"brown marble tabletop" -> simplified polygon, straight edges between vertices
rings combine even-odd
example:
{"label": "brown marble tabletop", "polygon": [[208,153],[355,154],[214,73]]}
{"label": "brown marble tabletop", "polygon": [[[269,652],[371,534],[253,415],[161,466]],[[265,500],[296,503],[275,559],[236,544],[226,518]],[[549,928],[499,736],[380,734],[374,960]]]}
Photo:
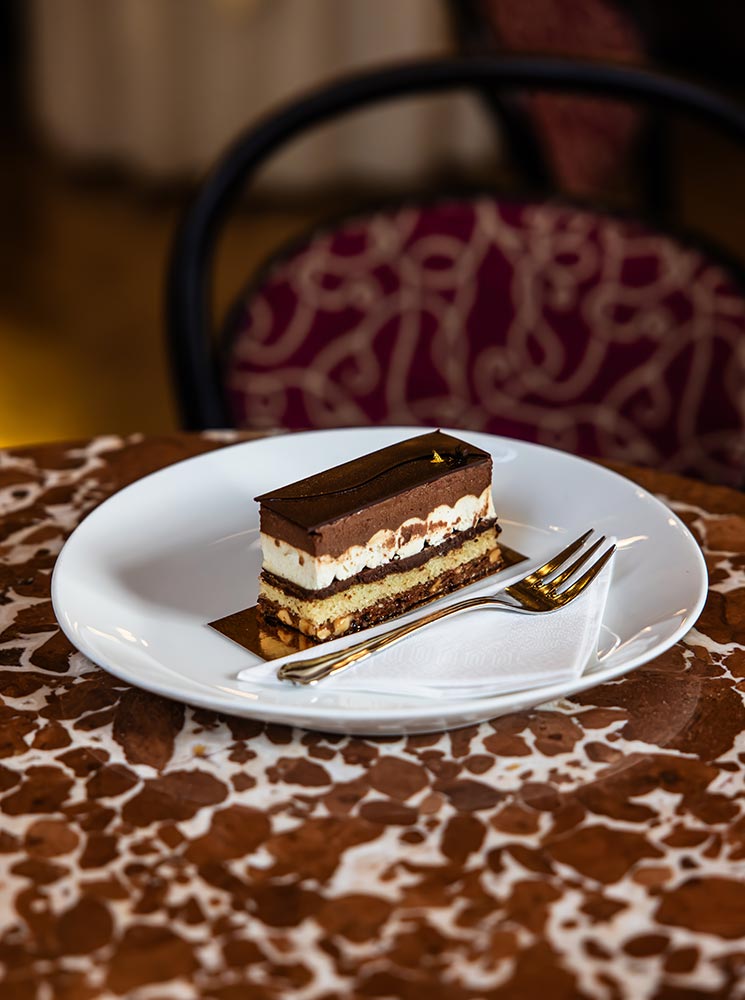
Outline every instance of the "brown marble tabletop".
{"label": "brown marble tabletop", "polygon": [[669,502],[700,540],[710,570],[710,597],[696,629],[670,651],[625,677],[564,701],[449,733],[396,739],[328,736],[212,714],[134,689],[95,666],[69,644],[56,624],[50,599],[50,573],[65,538],[88,511],[120,487],[160,467],[221,444],[225,437],[113,438],[0,452],[0,997],[4,1000],[177,1000],[181,998],[327,1000],[356,997],[446,1000],[535,997],[681,1000],[745,995],[745,495],[660,474],[627,469],[625,473]]}

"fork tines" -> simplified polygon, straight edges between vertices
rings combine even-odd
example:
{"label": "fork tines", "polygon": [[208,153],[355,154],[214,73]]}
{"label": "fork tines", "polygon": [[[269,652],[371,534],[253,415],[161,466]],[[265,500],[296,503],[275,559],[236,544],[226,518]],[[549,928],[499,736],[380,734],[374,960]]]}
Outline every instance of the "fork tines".
{"label": "fork tines", "polygon": [[[613,554],[617,546],[612,542],[605,551],[586,569],[584,573],[566,587],[561,589],[577,572],[585,564],[594,556],[606,541],[606,536],[602,535],[582,552],[583,547],[595,530],[590,528],[554,557],[517,583],[505,589],[524,603],[529,599],[531,604],[536,607],[541,605],[557,607],[567,603],[576,597],[598,576]],[[567,561],[577,552],[581,554],[568,565]]]}

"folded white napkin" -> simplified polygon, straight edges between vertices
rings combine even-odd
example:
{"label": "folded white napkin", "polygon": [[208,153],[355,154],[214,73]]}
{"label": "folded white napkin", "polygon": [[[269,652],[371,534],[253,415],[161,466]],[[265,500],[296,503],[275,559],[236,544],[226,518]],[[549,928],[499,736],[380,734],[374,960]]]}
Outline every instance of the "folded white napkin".
{"label": "folded white napkin", "polygon": [[[429,626],[389,648],[311,686],[306,690],[333,690],[454,698],[480,697],[533,688],[579,677],[595,656],[614,562],[612,558],[600,575],[582,595],[566,607],[548,614],[524,615],[504,610],[482,609],[457,614]],[[362,633],[321,644],[316,652],[308,650],[245,668],[236,679],[257,684],[289,685],[276,677],[279,666],[317,654],[339,650],[364,638]],[[396,625],[422,616],[433,610],[479,594],[495,594],[539,565],[544,560],[518,564],[486,583],[475,584],[396,621]],[[363,633],[371,637],[393,627],[391,621]]]}

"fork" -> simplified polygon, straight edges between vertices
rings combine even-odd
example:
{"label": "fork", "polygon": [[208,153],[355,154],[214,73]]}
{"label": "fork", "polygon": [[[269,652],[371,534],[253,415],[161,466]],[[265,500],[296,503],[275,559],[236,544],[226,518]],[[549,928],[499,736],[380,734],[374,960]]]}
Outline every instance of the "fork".
{"label": "fork", "polygon": [[504,591],[512,600],[506,600],[502,597],[480,596],[461,601],[431,613],[372,638],[366,639],[338,651],[293,661],[280,667],[277,673],[279,679],[301,684],[314,684],[330,675],[341,671],[400,641],[419,630],[450,615],[483,608],[507,610],[525,614],[541,614],[553,612],[571,603],[599,574],[611,557],[616,547],[613,543],[570,585],[562,587],[597,551],[606,539],[603,535],[567,566],[567,561],[578,552],[593,533],[592,529],[584,533],[551,559],[518,581],[506,587]]}

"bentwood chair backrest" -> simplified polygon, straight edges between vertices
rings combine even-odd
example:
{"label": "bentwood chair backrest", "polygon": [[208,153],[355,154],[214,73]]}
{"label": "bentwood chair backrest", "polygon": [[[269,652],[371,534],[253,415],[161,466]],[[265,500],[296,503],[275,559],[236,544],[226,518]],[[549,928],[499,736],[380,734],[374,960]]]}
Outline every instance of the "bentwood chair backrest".
{"label": "bentwood chair backrest", "polygon": [[413,63],[354,76],[301,98],[241,135],[206,179],[186,215],[174,245],[169,278],[169,331],[175,380],[185,427],[305,428],[387,423],[472,428],[546,443],[578,453],[657,466],[741,485],[745,460],[745,295],[738,267],[688,238],[659,230],[646,221],[533,195],[509,197],[494,191],[414,199],[359,212],[313,230],[275,256],[250,279],[217,340],[209,327],[212,272],[217,235],[247,178],[289,139],[326,120],[382,100],[459,88],[528,88],[614,95],[693,115],[745,144],[745,113],[727,100],[691,84],[641,71],[553,60],[484,58]]}

